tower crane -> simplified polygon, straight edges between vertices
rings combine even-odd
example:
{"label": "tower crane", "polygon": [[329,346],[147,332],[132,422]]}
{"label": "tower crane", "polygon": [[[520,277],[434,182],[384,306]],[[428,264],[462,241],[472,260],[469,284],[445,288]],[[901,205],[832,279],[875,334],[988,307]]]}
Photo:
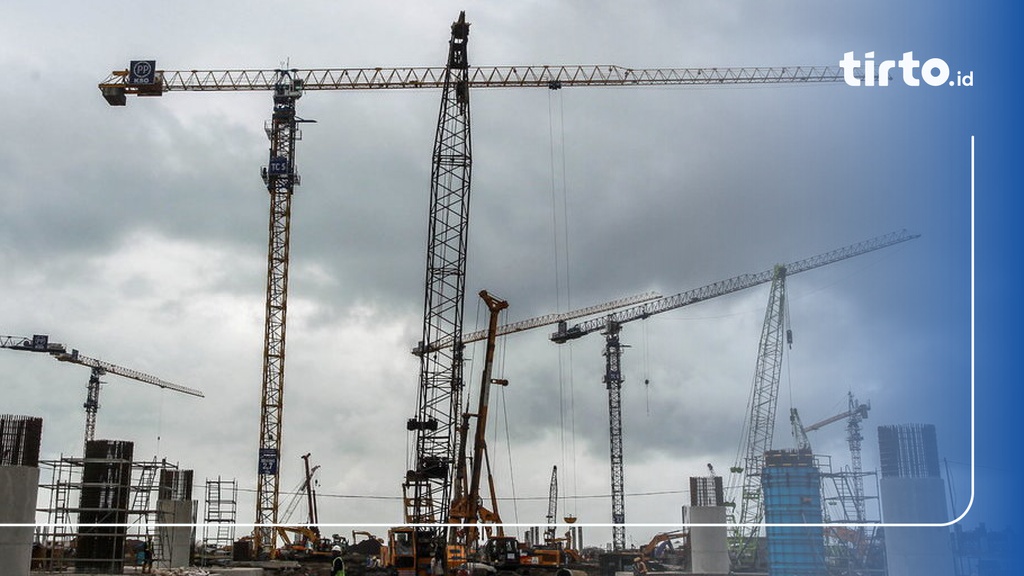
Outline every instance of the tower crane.
{"label": "tower crane", "polygon": [[450,345],[422,355],[416,413],[407,423],[416,455],[403,483],[406,522],[433,523],[447,520],[453,456],[458,453],[456,427],[462,391],[462,329],[471,165],[469,94],[471,88],[560,88],[578,86],[697,86],[792,83],[809,84],[842,82],[844,72],[836,66],[670,68],[638,69],[612,65],[469,66],[467,52],[469,26],[463,12],[452,26],[447,65],[440,67],[404,67],[281,69],[159,70],[154,60],[134,60],[126,70],[114,71],[98,84],[101,94],[111,106],[126,106],[128,96],[161,96],[167,92],[212,91],[272,91],[274,98],[274,118],[267,130],[271,140],[270,164],[262,170],[271,198],[266,317],[254,546],[262,553],[273,552],[279,488],[278,464],[281,442],[291,194],[300,181],[295,170],[294,146],[299,137],[295,103],[304,92],[393,89],[442,89],[442,98],[433,156],[422,349],[427,350],[446,340]]}
{"label": "tower crane", "polygon": [[620,364],[622,346],[618,337],[623,324],[749,288],[774,280],[783,269],[783,276],[800,273],[919,237],[903,230],[870,239],[782,266],[777,266],[756,274],[746,274],[613,312],[604,317],[591,319],[570,327],[566,322],[560,322],[557,331],[549,337],[556,343],[564,343],[600,330],[605,336],[605,371],[604,382],[608,391],[609,412],[613,545],[614,550],[625,549],[625,521],[621,397],[622,374]]}
{"label": "tower crane", "polygon": [[173,391],[204,398],[202,391],[171,383],[156,377],[128,368],[123,367],[101,360],[81,355],[76,348],[68,352],[64,344],[50,342],[48,335],[34,335],[30,338],[13,336],[0,336],[0,348],[32,352],[40,352],[49,354],[59,361],[85,366],[91,369],[90,378],[88,383],[86,400],[83,405],[86,413],[85,429],[83,446],[94,439],[97,413],[99,408],[100,378],[108,373]]}
{"label": "tower crane", "polygon": [[863,438],[861,431],[861,422],[866,419],[870,408],[870,402],[864,403],[857,401],[852,392],[848,392],[848,406],[846,411],[824,419],[808,426],[802,426],[797,408],[791,408],[791,419],[797,442],[798,448],[810,450],[810,444],[806,434],[836,422],[847,419],[847,441],[851,458],[852,492],[851,498],[854,508],[853,518],[847,518],[862,524],[866,518],[865,498],[862,469],[861,444]]}

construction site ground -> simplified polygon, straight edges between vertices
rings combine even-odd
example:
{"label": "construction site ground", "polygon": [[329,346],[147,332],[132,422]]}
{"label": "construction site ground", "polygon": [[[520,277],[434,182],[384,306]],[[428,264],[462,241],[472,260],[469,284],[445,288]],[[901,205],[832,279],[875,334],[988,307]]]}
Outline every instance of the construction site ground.
{"label": "construction site ground", "polygon": [[[154,576],[329,576],[329,565],[322,563],[301,564],[296,562],[276,562],[261,566],[203,567],[171,568],[154,568],[150,574]],[[143,574],[142,569],[138,567],[125,567],[123,572],[119,574],[100,574],[89,572],[90,576],[134,576]],[[78,573],[73,569],[60,572],[31,571],[29,576],[52,576],[56,574],[72,575]]]}

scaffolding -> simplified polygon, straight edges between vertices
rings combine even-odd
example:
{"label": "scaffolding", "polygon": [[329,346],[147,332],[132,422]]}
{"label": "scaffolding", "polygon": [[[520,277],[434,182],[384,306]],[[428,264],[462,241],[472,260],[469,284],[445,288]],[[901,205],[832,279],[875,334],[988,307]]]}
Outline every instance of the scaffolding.
{"label": "scaffolding", "polygon": [[[877,472],[855,472],[848,466],[834,472],[830,456],[815,454],[815,465],[821,471],[823,522],[836,525],[825,529],[827,570],[830,575],[855,576],[885,574],[885,563],[880,534],[876,527],[852,527],[847,524],[880,524],[880,513]],[[873,494],[865,494],[863,488],[867,484],[874,486]]]}
{"label": "scaffolding", "polygon": [[217,556],[218,552],[230,554],[235,540],[235,524],[237,516],[237,483],[236,479],[226,480],[218,476],[216,479],[206,479],[206,500],[203,533],[204,546],[202,552],[203,557],[210,556]]}
{"label": "scaffolding", "polygon": [[36,526],[33,555],[33,569],[49,572],[63,572],[73,567],[76,573],[123,573],[123,567],[135,565],[135,549],[145,542],[152,547],[154,564],[163,559],[163,533],[155,528],[160,519],[155,501],[169,495],[177,497],[164,485],[191,479],[191,471],[182,471],[166,461],[133,462],[131,443],[100,440],[91,442],[85,458],[62,456],[55,460],[40,460],[40,502],[45,502],[47,507],[36,510],[46,518],[46,523]]}

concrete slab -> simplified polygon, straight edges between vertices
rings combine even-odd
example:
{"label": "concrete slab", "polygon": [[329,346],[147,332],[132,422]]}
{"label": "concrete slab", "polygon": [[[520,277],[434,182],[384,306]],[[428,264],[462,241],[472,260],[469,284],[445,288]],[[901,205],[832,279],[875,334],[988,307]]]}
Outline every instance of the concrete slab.
{"label": "concrete slab", "polygon": [[240,567],[236,568],[210,568],[211,572],[211,576],[263,576],[265,571],[261,568],[247,567]]}

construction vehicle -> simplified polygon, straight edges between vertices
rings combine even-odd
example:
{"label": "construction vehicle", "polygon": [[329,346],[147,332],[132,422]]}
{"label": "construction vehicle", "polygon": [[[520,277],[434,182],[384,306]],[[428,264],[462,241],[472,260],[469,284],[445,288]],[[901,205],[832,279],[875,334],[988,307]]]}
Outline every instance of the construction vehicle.
{"label": "construction vehicle", "polygon": [[[309,487],[313,477],[319,469],[319,464],[308,469],[308,460],[309,454],[302,456],[307,462],[307,468],[305,476],[294,489],[281,517],[282,526],[275,527],[276,532],[282,543],[274,552],[275,558],[290,559],[299,559],[311,556],[310,552],[318,552],[314,556],[326,551],[328,555],[332,545],[322,541],[319,529],[311,519],[316,517],[314,513],[310,513],[307,517],[308,524],[291,526],[287,524],[305,495],[308,509],[312,509]],[[315,503],[315,495],[311,499]]]}
{"label": "construction vehicle", "polygon": [[282,543],[280,547],[275,551],[274,558],[285,560],[320,560],[329,561],[332,556],[332,548],[337,545],[344,549],[348,542],[341,538],[323,538],[317,526],[313,525],[304,525],[302,526],[278,526],[274,528]]}
{"label": "construction vehicle", "polygon": [[[534,568],[559,568],[571,563],[576,563],[580,561],[580,555],[573,549],[566,545],[568,538],[558,538],[556,525],[557,519],[557,503],[558,495],[557,466],[553,466],[549,488],[548,504],[543,543],[537,543],[523,550],[520,561],[522,565]],[[568,523],[575,522],[575,516],[567,516],[564,520]]]}
{"label": "construction vehicle", "polygon": [[[469,97],[471,88],[501,88],[518,87],[556,89],[577,86],[705,86],[792,83],[809,84],[842,82],[844,75],[837,66],[744,67],[634,69],[618,66],[519,66],[469,67],[467,49],[469,25],[463,12],[452,26],[448,61],[444,67],[395,67],[294,69],[159,70],[154,60],[133,60],[127,69],[114,71],[98,85],[103,98],[112,106],[125,106],[129,95],[153,97],[176,91],[269,91],[273,93],[273,119],[266,129],[271,141],[270,158],[262,173],[270,196],[266,313],[255,524],[269,526],[277,523],[284,383],[291,198],[299,179],[295,164],[295,144],[300,138],[295,102],[308,91],[403,89],[442,89],[442,98],[433,154],[423,333],[420,348],[426,350],[445,340],[451,344],[422,355],[416,415],[407,422],[414,452],[411,467],[403,482],[406,524],[439,524],[448,518],[458,417],[462,410],[462,331],[471,167]],[[265,527],[254,530],[253,544],[260,555],[273,551],[275,531]]]}
{"label": "construction vehicle", "polygon": [[[347,546],[347,542],[343,538],[336,535],[332,539],[323,538],[319,527],[318,504],[316,496],[314,476],[319,467],[310,465],[311,453],[301,456],[304,463],[304,477],[300,490],[294,495],[293,504],[300,495],[305,495],[307,506],[306,524],[295,526],[276,526],[275,531],[282,541],[282,545],[274,551],[273,557],[287,559],[330,559],[332,547],[336,545]],[[286,511],[285,517],[288,517],[293,509],[291,504]]]}
{"label": "construction vehicle", "polygon": [[[449,523],[459,525],[450,529],[447,540],[446,566],[451,570],[476,559],[498,570],[515,570],[519,565],[519,547],[516,539],[505,535],[498,507],[485,437],[488,415],[491,385],[508,386],[507,380],[492,378],[494,355],[500,314],[509,304],[483,290],[478,294],[489,310],[489,322],[477,409],[475,413],[464,413],[459,431],[460,454],[457,464],[453,500],[449,508]],[[486,468],[491,508],[482,506],[481,483]],[[467,453],[469,424],[470,418],[476,418],[471,455]],[[482,549],[478,549],[480,524],[484,526],[486,540]]]}
{"label": "construction vehicle", "polygon": [[309,478],[315,475],[320,470],[320,465],[316,465],[309,470],[306,475],[292,491],[292,495],[284,508],[284,512],[280,516],[282,523],[287,524],[290,520],[306,492],[306,487],[309,482]]}
{"label": "construction vehicle", "polygon": [[440,562],[441,553],[436,550],[435,536],[432,529],[406,526],[389,528],[387,546],[382,551],[382,559],[384,566],[398,576],[427,576],[433,574],[432,565]]}
{"label": "construction vehicle", "polygon": [[0,348],[49,354],[59,361],[85,366],[91,369],[90,377],[87,386],[86,402],[83,404],[86,414],[83,450],[84,455],[84,445],[94,440],[97,414],[100,406],[99,402],[101,379],[105,374],[111,374],[193,396],[204,397],[201,391],[171,383],[156,377],[132,369],[126,368],[104,361],[81,355],[76,348],[68,352],[65,345],[49,341],[48,335],[34,335],[30,338],[13,336],[0,336]]}
{"label": "construction vehicle", "polygon": [[[604,317],[588,320],[572,326],[560,321],[557,332],[550,336],[551,341],[561,344],[600,330],[605,336],[605,371],[604,382],[608,391],[609,411],[613,543],[613,550],[623,550],[625,546],[625,518],[621,399],[622,372],[621,367],[622,346],[619,336],[622,326],[630,321],[647,319],[651,316],[747,289],[774,280],[780,267],[791,275],[823,266],[920,237],[903,230],[874,238],[755,274],[745,274],[694,289],[613,312]],[[754,446],[764,445],[763,440],[758,440]],[[754,430],[762,430],[763,426],[759,423]],[[774,404],[770,413],[774,414]]]}
{"label": "construction vehicle", "polygon": [[655,534],[647,544],[640,548],[640,557],[664,564],[685,567],[690,567],[690,532],[686,530],[673,531]]}
{"label": "construction vehicle", "polygon": [[556,538],[543,544],[539,544],[522,551],[520,555],[520,565],[531,570],[535,568],[542,569],[556,570],[561,568],[577,566],[583,561],[580,553],[568,544],[569,538]]}

